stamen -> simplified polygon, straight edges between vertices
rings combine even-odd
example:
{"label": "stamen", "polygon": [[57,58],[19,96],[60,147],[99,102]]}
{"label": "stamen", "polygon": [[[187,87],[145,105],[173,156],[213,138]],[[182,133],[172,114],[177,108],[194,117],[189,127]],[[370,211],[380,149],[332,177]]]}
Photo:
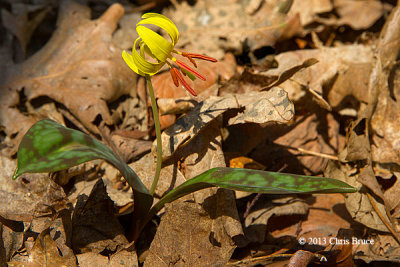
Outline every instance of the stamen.
{"label": "stamen", "polygon": [[174,83],[177,88],[179,85],[178,77],[177,76],[174,70],[176,68],[171,67],[173,68],[170,68],[170,73]]}
{"label": "stamen", "polygon": [[188,53],[182,52],[182,56],[187,57],[192,64],[197,68],[197,64],[196,63],[193,59]]}
{"label": "stamen", "polygon": [[178,60],[176,60],[176,64],[177,64],[182,68],[192,73],[199,78],[204,81],[206,80],[204,76],[201,75],[201,74],[189,67],[185,64],[182,62]]}
{"label": "stamen", "polygon": [[217,62],[217,59],[207,56],[199,54],[190,53],[182,52],[182,56],[189,58],[190,62],[191,61],[194,59],[190,60],[190,58],[195,58],[204,60],[213,62]]}
{"label": "stamen", "polygon": [[177,68],[173,68],[171,69],[175,74],[176,76],[179,80],[185,89],[194,96],[197,96],[196,92],[194,91],[184,79],[181,74],[178,70]]}

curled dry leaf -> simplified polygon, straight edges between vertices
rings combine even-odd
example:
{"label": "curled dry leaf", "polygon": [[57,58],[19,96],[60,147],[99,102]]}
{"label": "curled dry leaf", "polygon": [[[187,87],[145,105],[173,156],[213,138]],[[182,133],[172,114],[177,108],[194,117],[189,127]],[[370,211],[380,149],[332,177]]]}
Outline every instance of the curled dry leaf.
{"label": "curled dry leaf", "polygon": [[323,22],[328,25],[334,25],[338,26],[343,25],[348,25],[356,30],[366,29],[372,26],[385,12],[384,3],[375,0],[369,1],[345,0],[334,0],[333,3],[335,10],[340,17],[337,19],[329,19],[325,20],[321,19],[320,22]]}
{"label": "curled dry leaf", "polygon": [[[365,92],[361,91],[362,87],[355,89],[349,87],[353,84],[345,85],[346,89],[336,87],[332,87],[341,91],[333,93],[331,88],[338,76],[346,73],[353,66],[350,64],[371,64],[373,56],[371,47],[360,45],[351,45],[338,47],[306,50],[291,51],[277,55],[275,59],[278,64],[278,68],[273,68],[259,74],[269,77],[277,77],[288,70],[302,64],[308,59],[313,58],[319,61],[318,63],[294,74],[291,78],[280,84],[283,89],[288,92],[290,99],[295,102],[305,95],[305,90],[301,87],[309,88],[322,96],[328,95],[336,95],[330,99],[333,103],[329,102],[330,105],[334,104],[335,107],[346,95],[351,94],[356,97],[361,97],[360,101],[365,99]],[[357,77],[361,77],[365,73],[360,73]],[[364,71],[368,72],[369,68],[364,68]]]}
{"label": "curled dry leaf", "polygon": [[[373,229],[384,232],[389,232],[388,228],[383,223],[375,208],[371,204],[370,200],[365,193],[345,194],[345,204],[348,211],[354,220],[361,223],[366,226]],[[329,162],[324,174],[328,177],[334,177],[360,189],[363,185],[358,180],[369,180],[370,182],[375,180],[375,176],[368,173],[372,172],[368,167],[364,168],[360,174],[353,174],[356,170],[352,169],[351,165],[345,164],[340,165],[338,162]],[[375,207],[387,222],[391,220],[386,216],[385,205],[373,199]],[[376,185],[375,186],[380,188],[379,184],[375,181]]]}
{"label": "curled dry leaf", "polygon": [[126,245],[128,242],[124,234],[122,227],[114,214],[114,205],[108,196],[102,179],[99,179],[89,196],[81,195],[78,199],[72,219],[72,246],[74,250],[79,253],[90,252],[94,252],[99,253],[105,250],[115,251],[118,246]]}
{"label": "curled dry leaf", "polygon": [[90,9],[71,1],[64,1],[59,9],[60,13],[57,24],[58,29],[46,45],[33,56],[21,64],[17,64],[9,68],[5,80],[0,87],[2,95],[0,102],[0,124],[4,126],[8,137],[17,134],[21,136],[36,119],[32,116],[23,113],[17,108],[26,105],[25,101],[30,101],[42,97],[48,97],[56,102],[61,103],[82,123],[84,127],[95,133],[99,133],[94,123],[96,119],[112,126],[113,122],[106,103],[115,100],[123,94],[127,94],[135,84],[135,76],[132,72],[123,62],[119,50],[112,43],[112,35],[117,27],[117,23],[124,13],[123,7],[118,4],[112,5],[98,20],[90,20]]}
{"label": "curled dry leaf", "polygon": [[319,114],[312,114],[308,116],[296,116],[292,124],[284,127],[277,125],[268,126],[264,129],[257,131],[253,130],[254,134],[258,134],[261,140],[257,143],[247,144],[248,147],[242,147],[246,150],[238,150],[249,153],[252,149],[251,157],[270,168],[278,168],[275,166],[287,166],[287,172],[299,173],[314,174],[323,172],[329,156],[334,157],[343,147],[344,141],[344,137],[339,134],[339,124],[330,113],[320,111]]}
{"label": "curled dry leaf", "polygon": [[294,0],[293,3],[290,8],[288,15],[291,15],[300,14],[300,20],[302,25],[304,26],[309,24],[313,22],[318,18],[318,14],[322,13],[326,13],[331,11],[333,7],[331,1],[327,0]]}
{"label": "curled dry leaf", "polygon": [[385,164],[396,164],[400,166],[400,116],[400,106],[399,102],[394,100],[389,94],[389,92],[382,92],[379,97],[376,109],[371,119],[371,127],[373,132],[371,148],[371,153],[373,161]]}
{"label": "curled dry leaf", "polygon": [[2,244],[2,248],[0,252],[0,266],[7,266],[6,262],[7,263],[15,253],[17,251],[22,247],[24,239],[24,223],[10,220],[7,220],[0,216],[0,226],[2,230],[0,237],[0,241]]}
{"label": "curled dry leaf", "polygon": [[[229,110],[235,110],[244,109],[228,121],[230,125],[250,122],[262,124],[269,122],[288,123],[292,118],[294,114],[294,108],[285,91],[277,87],[273,87],[269,92],[255,92],[245,95],[228,95],[224,97],[211,97],[202,102],[193,110],[188,114],[180,119],[172,126],[162,133],[163,153],[163,158],[169,158],[178,148],[178,147],[191,140],[201,129],[220,115]],[[153,151],[155,151],[155,145],[153,142]]]}

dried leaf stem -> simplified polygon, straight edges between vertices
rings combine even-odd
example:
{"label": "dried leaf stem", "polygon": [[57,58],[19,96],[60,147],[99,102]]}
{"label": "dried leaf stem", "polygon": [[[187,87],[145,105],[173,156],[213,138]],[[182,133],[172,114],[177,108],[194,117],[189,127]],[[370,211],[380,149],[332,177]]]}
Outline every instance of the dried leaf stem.
{"label": "dried leaf stem", "polygon": [[[373,208],[381,220],[387,228],[392,234],[396,241],[400,244],[400,238],[398,234],[390,224],[384,217],[379,210],[375,203],[373,198],[372,197],[370,193],[368,193],[366,194]],[[389,218],[390,215],[391,214],[387,214]]]}

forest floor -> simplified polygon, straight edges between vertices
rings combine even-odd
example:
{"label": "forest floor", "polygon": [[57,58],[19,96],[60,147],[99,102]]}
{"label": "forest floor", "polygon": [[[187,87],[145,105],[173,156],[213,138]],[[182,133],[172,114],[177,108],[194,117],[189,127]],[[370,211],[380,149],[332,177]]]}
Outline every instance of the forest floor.
{"label": "forest floor", "polygon": [[[352,266],[370,262],[392,264],[400,262],[400,103],[400,8],[396,1],[315,0],[291,0],[117,1],[1,0],[0,56],[0,266],[62,266],[255,266],[325,264]],[[12,181],[17,164],[18,147],[26,132],[38,121],[49,118],[64,126],[82,131],[110,147],[137,173],[146,187],[150,189],[156,168],[154,120],[145,80],[126,65],[121,56],[123,50],[131,51],[137,35],[136,26],[145,12],[157,12],[170,18],[181,32],[177,50],[202,54],[216,58],[218,63],[199,61],[197,71],[206,77],[206,81],[185,79],[198,94],[195,98],[182,88],[176,87],[166,67],[151,78],[161,115],[163,166],[155,195],[156,201],[177,186],[211,168],[222,167],[242,168],[334,178],[347,183],[358,189],[357,193],[345,194],[262,195],[214,188],[204,189],[169,204],[148,224],[137,241],[132,244],[129,233],[132,229],[133,192],[118,170],[103,160],[90,161],[68,169],[51,173],[27,173]]]}

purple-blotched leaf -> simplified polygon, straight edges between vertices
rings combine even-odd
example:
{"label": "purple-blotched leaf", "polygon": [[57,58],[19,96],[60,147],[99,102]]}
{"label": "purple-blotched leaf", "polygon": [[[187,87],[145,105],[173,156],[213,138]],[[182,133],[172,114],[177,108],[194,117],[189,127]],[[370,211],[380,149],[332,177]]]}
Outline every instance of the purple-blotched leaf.
{"label": "purple-blotched leaf", "polygon": [[322,193],[353,193],[357,191],[355,188],[342,181],[336,179],[290,174],[238,168],[224,168],[220,167],[211,169],[187,181],[171,191],[163,197],[160,201],[155,204],[149,214],[150,217],[158,212],[165,204],[173,201],[183,196],[201,189],[214,186],[229,189],[256,193],[275,194],[299,194]]}
{"label": "purple-blotched leaf", "polygon": [[132,188],[134,192],[135,213],[140,217],[145,216],[148,212],[152,204],[153,199],[149,192],[135,172],[110,149],[98,141],[86,134],[79,131],[67,128],[49,119],[45,119],[35,123],[25,135],[20,144],[18,151],[18,159],[17,168],[13,176],[13,180],[24,173],[52,172],[66,169],[91,160],[98,159],[102,159],[107,161],[119,170]]}

